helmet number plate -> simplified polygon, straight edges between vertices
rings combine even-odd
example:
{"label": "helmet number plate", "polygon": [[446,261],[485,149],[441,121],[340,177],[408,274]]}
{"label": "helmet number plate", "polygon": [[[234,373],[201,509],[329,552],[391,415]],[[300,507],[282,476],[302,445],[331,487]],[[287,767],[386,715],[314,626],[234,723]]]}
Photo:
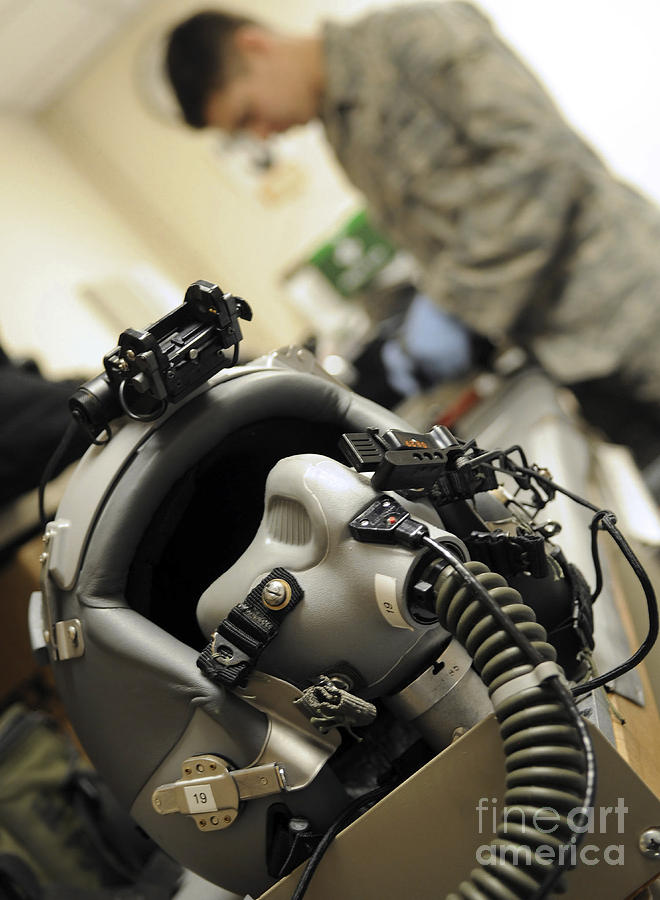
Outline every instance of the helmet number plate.
{"label": "helmet number plate", "polygon": [[190,813],[202,813],[212,811],[217,811],[218,808],[214,798],[211,783],[207,784],[201,784],[189,787],[184,787],[184,792]]}

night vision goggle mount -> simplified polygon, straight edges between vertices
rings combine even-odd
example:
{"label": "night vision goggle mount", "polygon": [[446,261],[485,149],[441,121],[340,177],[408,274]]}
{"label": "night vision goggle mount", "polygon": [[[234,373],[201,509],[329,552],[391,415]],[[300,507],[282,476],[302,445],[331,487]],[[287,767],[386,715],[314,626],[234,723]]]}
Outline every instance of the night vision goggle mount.
{"label": "night vision goggle mount", "polygon": [[[252,310],[244,299],[222,291],[216,284],[199,279],[187,289],[183,304],[143,331],[127,329],[121,333],[117,347],[104,357],[104,372],[81,386],[68,401],[73,416],[95,443],[104,443],[99,438],[105,432],[110,440],[109,422],[123,415],[141,421],[149,422],[159,418],[171,403],[177,403],[222,369],[236,364],[242,333],[238,319],[252,320]],[[234,347],[233,357],[225,356],[225,351]]]}

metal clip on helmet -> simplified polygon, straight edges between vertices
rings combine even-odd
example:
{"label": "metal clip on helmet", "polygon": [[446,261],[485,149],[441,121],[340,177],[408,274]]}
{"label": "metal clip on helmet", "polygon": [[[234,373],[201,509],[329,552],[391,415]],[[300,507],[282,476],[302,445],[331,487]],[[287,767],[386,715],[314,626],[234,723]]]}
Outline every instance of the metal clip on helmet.
{"label": "metal clip on helmet", "polygon": [[[395,415],[360,397],[324,373],[305,350],[288,350],[222,373],[155,422],[125,420],[108,445],[92,447],[80,463],[53,522],[47,526],[41,616],[56,681],[75,728],[92,761],[140,826],[184,866],[230,891],[258,895],[277,879],[270,854],[276,820],[307,822],[314,833],[321,834],[350,802],[350,787],[334,762],[341,739],[339,725],[358,726],[372,719],[377,698],[400,693],[434,661],[450,639],[443,627],[416,622],[402,599],[416,550],[353,541],[347,523],[377,496],[368,477],[342,464],[337,444],[342,433],[407,427]],[[397,499],[426,524],[432,537],[467,559],[463,542],[443,529],[433,507]],[[477,719],[491,708],[479,683],[468,699]],[[197,664],[201,652],[212,667],[204,675]]]}

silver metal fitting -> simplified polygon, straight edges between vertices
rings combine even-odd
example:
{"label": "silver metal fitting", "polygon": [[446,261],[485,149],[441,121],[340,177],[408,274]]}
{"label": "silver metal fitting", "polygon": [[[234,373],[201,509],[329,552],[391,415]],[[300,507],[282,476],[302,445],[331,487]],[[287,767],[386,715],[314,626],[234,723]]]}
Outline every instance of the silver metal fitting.
{"label": "silver metal fitting", "polygon": [[262,601],[267,608],[272,609],[281,609],[289,603],[291,596],[291,588],[288,583],[280,579],[272,579],[266,584],[262,590]]}
{"label": "silver metal fitting", "polygon": [[[75,618],[69,620],[59,621],[54,624],[54,629],[55,645],[54,649],[58,660],[66,660],[80,657],[85,653],[85,647],[82,624],[79,619]],[[49,637],[53,637],[52,631]]]}
{"label": "silver metal fitting", "polygon": [[640,835],[639,842],[639,847],[641,854],[648,858],[655,859],[660,859],[660,828],[649,828]]}
{"label": "silver metal fitting", "polygon": [[227,762],[219,757],[209,755],[188,758],[182,763],[182,780],[157,787],[152,796],[153,807],[161,815],[179,813],[192,816],[201,831],[214,831],[229,827],[237,819],[240,801],[273,795],[287,789],[286,775],[283,767],[278,762],[244,769],[230,770]]}

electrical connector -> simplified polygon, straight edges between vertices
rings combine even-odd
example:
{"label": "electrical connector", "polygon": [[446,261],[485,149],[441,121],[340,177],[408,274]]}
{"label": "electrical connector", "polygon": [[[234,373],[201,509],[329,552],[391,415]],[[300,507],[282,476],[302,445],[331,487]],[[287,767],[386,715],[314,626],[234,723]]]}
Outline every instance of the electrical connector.
{"label": "electrical connector", "polygon": [[408,511],[392,497],[385,495],[381,495],[352,520],[349,525],[352,536],[358,541],[376,543],[397,544],[416,549],[423,545],[423,540],[429,533],[427,526],[413,519]]}

